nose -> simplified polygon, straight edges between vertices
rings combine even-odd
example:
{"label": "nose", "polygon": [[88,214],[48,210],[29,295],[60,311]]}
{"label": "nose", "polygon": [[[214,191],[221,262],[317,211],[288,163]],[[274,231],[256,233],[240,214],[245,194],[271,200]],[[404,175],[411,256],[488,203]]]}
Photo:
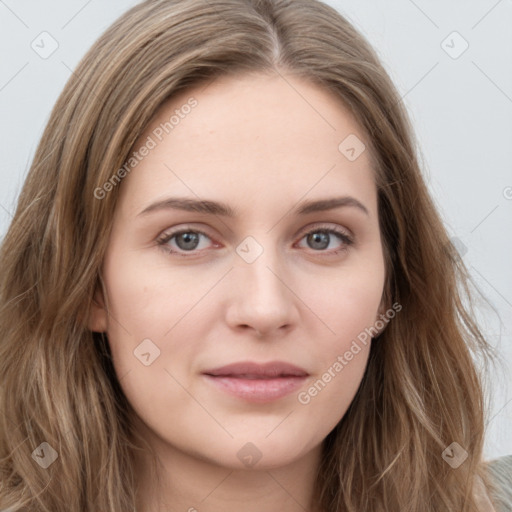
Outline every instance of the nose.
{"label": "nose", "polygon": [[226,321],[231,328],[241,332],[250,330],[260,337],[268,337],[281,335],[295,327],[299,318],[298,299],[293,290],[293,284],[288,273],[284,272],[283,265],[278,265],[277,256],[270,256],[270,250],[266,250],[256,261],[249,263],[239,259],[231,273],[229,286],[230,290],[230,297],[226,312]]}

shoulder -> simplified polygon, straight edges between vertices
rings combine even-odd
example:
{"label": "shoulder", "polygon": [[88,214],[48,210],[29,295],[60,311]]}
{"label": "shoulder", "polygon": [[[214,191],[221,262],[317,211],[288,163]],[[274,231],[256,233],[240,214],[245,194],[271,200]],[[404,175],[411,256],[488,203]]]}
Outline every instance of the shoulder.
{"label": "shoulder", "polygon": [[496,508],[496,512],[512,512],[512,455],[502,457],[486,462],[485,464],[488,471],[489,478],[496,489],[489,489],[489,493],[492,498]]}

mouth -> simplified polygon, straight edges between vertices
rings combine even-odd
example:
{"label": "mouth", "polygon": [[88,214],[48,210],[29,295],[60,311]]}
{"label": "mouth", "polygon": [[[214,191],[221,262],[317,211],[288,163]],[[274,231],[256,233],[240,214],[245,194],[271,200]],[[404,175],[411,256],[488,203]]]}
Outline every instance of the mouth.
{"label": "mouth", "polygon": [[204,377],[219,390],[243,400],[258,403],[270,402],[284,397],[301,387],[309,374],[303,369],[291,364],[277,361],[263,364],[248,362],[235,363],[203,372]]}

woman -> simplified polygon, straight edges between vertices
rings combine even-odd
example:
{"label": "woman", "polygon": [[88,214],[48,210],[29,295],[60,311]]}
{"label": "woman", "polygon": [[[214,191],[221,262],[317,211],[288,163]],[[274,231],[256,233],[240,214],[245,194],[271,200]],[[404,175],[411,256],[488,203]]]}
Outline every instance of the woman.
{"label": "woman", "polygon": [[366,41],[336,11],[315,0],[181,0],[150,0],[129,10],[99,39],[80,64],[56,104],[37,151],[0,254],[2,410],[0,507],[34,511],[278,510],[282,511],[497,510],[499,488],[482,461],[485,416],[482,382],[472,356],[490,357],[491,350],[463,301],[471,281],[431,201],[417,162],[410,128],[398,94]]}

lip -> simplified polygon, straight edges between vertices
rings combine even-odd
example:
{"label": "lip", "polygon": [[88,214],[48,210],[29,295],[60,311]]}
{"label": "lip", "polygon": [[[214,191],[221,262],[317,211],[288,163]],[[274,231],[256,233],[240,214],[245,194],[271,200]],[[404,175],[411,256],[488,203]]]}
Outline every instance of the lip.
{"label": "lip", "polygon": [[285,362],[275,361],[262,364],[248,361],[231,364],[202,372],[205,378],[218,389],[224,392],[250,402],[262,403],[276,400],[288,395],[298,389],[304,382],[309,374],[302,368]]}
{"label": "lip", "polygon": [[303,377],[309,375],[304,369],[286,362],[277,361],[273,361],[265,363],[258,363],[250,361],[238,362],[213,369],[207,370],[202,373],[212,376],[258,378],[270,378],[294,376],[295,377]]}

